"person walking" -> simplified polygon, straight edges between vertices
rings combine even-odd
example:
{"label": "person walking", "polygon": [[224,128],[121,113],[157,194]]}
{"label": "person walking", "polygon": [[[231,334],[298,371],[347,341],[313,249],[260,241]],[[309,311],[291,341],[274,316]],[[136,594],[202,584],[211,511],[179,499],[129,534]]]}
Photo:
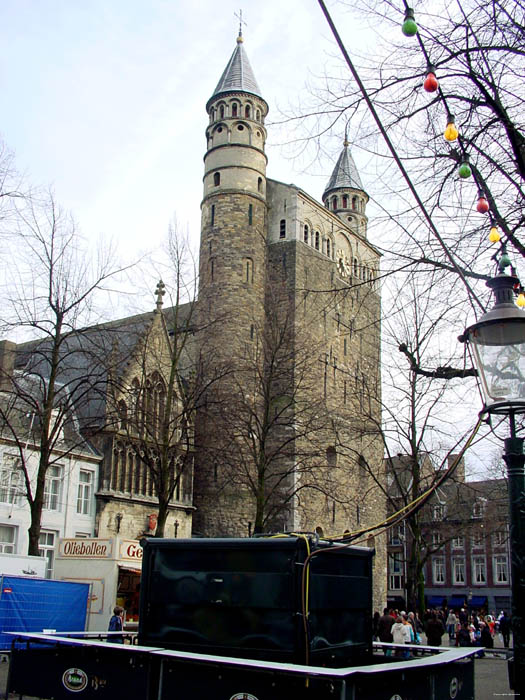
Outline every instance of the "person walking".
{"label": "person walking", "polygon": [[431,617],[427,624],[426,629],[427,642],[431,646],[440,646],[442,637],[445,631],[442,621],[438,617],[437,613],[433,612]]}
{"label": "person walking", "polygon": [[449,644],[456,640],[455,639],[456,630],[458,623],[458,619],[453,609],[451,609],[447,617],[446,622],[446,628],[449,638]]}

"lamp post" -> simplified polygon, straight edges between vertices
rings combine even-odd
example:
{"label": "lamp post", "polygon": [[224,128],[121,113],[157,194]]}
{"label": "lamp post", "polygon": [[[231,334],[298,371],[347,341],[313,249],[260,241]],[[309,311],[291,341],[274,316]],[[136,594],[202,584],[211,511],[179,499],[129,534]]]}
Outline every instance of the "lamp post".
{"label": "lamp post", "polygon": [[509,263],[507,256],[502,256],[499,265],[499,274],[487,282],[496,297],[494,307],[468,328],[458,340],[468,343],[480,379],[485,405],[482,412],[507,416],[510,424],[510,436],[504,440],[505,449],[503,457],[507,467],[508,479],[512,593],[513,658],[509,662],[509,677],[512,688],[516,694],[525,697],[525,489],[523,439],[516,436],[516,414],[525,413],[525,312],[514,304],[514,289],[520,286],[518,278],[504,273],[504,269]]}

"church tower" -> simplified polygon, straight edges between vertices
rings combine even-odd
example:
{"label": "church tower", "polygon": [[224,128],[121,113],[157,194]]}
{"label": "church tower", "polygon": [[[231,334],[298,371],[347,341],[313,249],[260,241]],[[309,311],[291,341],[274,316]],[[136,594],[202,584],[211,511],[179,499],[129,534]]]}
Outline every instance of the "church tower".
{"label": "church tower", "polygon": [[[206,134],[207,148],[204,160],[204,189],[201,207],[201,237],[199,270],[198,331],[207,385],[202,387],[205,404],[196,416],[196,438],[198,451],[195,532],[223,534],[246,534],[249,517],[240,503],[236,509],[232,504],[236,491],[234,471],[236,441],[232,446],[231,423],[235,420],[231,397],[246,395],[249,390],[247,377],[255,368],[243,366],[243,361],[254,363],[254,349],[264,326],[267,203],[266,192],[265,118],[269,107],[262,96],[244,48],[242,32],[238,32],[236,47],[206,107],[209,118]],[[229,482],[234,493],[226,494],[223,481]],[[221,507],[222,496],[225,502],[225,512]],[[231,512],[237,510],[237,516],[232,518]]]}

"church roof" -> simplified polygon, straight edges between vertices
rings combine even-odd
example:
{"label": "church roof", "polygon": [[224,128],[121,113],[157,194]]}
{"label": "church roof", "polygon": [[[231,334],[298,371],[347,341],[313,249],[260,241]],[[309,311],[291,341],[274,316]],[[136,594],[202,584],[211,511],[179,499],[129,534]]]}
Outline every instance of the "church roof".
{"label": "church roof", "polygon": [[351,188],[364,191],[356,166],[348,147],[348,142],[345,141],[343,149],[339,157],[323,195],[323,197],[332,190],[343,188]]}
{"label": "church roof", "polygon": [[246,53],[243,46],[243,40],[241,34],[237,39],[237,45],[210,99],[224,93],[233,92],[247,92],[262,97],[261,93]]}

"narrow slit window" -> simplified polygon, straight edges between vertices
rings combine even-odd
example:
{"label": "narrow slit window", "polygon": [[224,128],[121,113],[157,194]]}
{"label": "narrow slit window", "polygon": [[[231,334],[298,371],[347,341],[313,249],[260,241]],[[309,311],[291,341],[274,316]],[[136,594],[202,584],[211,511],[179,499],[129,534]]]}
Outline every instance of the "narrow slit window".
{"label": "narrow slit window", "polygon": [[309,229],[308,225],[305,225],[304,228],[304,242],[307,243],[309,242]]}
{"label": "narrow slit window", "polygon": [[249,204],[248,211],[248,222],[250,226],[253,224],[253,204]]}
{"label": "narrow slit window", "polygon": [[212,227],[215,223],[215,205],[212,205],[211,208],[211,225]]}
{"label": "narrow slit window", "polygon": [[320,244],[320,235],[318,231],[315,234],[315,249],[318,250],[319,250]]}
{"label": "narrow slit window", "polygon": [[280,231],[279,235],[280,239],[284,239],[286,236],[286,221],[285,219],[281,219],[280,224]]}

